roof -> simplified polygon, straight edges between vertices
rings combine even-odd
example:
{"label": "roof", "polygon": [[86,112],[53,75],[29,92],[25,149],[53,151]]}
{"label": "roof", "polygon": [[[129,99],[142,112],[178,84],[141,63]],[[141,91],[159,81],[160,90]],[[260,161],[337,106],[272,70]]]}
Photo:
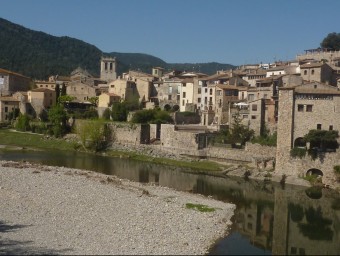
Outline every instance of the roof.
{"label": "roof", "polygon": [[217,87],[224,90],[239,90],[239,87],[237,86],[229,85],[221,84],[217,84],[216,87]]}
{"label": "roof", "polygon": [[315,88],[317,89],[311,88],[307,88],[295,87],[295,91],[296,93],[305,94],[318,94],[335,95],[340,95],[340,91],[336,90],[328,89],[321,89]]}
{"label": "roof", "polygon": [[111,97],[121,97],[118,95],[113,93],[109,93],[105,92],[107,93],[103,93]]}
{"label": "roof", "polygon": [[19,76],[30,79],[30,78],[15,72],[0,68],[0,73],[5,73],[11,75]]}
{"label": "roof", "polygon": [[302,68],[313,68],[320,67],[326,64],[322,63],[311,63],[309,64],[304,64],[299,67]]}
{"label": "roof", "polygon": [[0,101],[6,101],[19,102],[19,100],[14,98],[11,96],[2,96],[4,97],[0,97]]}
{"label": "roof", "polygon": [[266,70],[267,72],[274,71],[283,70],[288,66],[284,65],[282,66],[277,66]]}
{"label": "roof", "polygon": [[30,91],[35,92],[53,92],[55,91],[47,88],[35,88],[37,89],[33,89]]}

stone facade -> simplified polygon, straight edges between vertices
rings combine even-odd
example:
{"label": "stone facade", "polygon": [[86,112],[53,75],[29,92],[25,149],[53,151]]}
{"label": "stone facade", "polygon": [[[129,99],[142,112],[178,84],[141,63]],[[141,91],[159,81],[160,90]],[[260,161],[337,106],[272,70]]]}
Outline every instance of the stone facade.
{"label": "stone facade", "polygon": [[108,82],[112,81],[117,79],[116,68],[116,60],[115,58],[107,57],[102,57],[100,67],[101,67],[100,74],[100,78],[105,81]]}
{"label": "stone facade", "polygon": [[6,96],[4,97],[0,97],[0,122],[8,121],[9,119],[9,114],[19,108],[20,101],[17,99],[13,97]]}
{"label": "stone facade", "polygon": [[335,178],[332,166],[340,164],[338,153],[328,153],[320,159],[315,161],[308,159],[293,159],[290,155],[290,150],[294,147],[294,143],[297,139],[302,137],[312,129],[333,130],[340,130],[340,121],[338,117],[340,112],[340,92],[334,87],[315,82],[313,83],[305,84],[295,87],[279,89],[279,115],[277,131],[276,172],[286,174],[297,176],[304,176],[311,169],[317,169],[322,172],[325,180],[329,181]]}
{"label": "stone facade", "polygon": [[31,80],[30,78],[14,72],[0,68],[0,96],[8,96],[18,91],[25,91],[29,90]]}

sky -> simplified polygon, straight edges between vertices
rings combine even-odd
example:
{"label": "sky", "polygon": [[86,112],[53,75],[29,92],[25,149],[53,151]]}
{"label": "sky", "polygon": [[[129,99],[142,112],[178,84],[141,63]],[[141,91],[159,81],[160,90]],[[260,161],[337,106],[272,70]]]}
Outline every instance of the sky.
{"label": "sky", "polygon": [[239,65],[261,63],[270,63],[281,60],[294,60],[298,54],[303,54],[305,50],[319,47],[321,42],[330,32],[340,33],[340,0],[0,0],[0,17],[9,21],[33,30],[41,31],[54,36],[66,36],[78,39],[93,45],[105,52],[136,53],[143,53],[152,55],[161,59],[168,63],[196,63],[217,62],[226,64]]}

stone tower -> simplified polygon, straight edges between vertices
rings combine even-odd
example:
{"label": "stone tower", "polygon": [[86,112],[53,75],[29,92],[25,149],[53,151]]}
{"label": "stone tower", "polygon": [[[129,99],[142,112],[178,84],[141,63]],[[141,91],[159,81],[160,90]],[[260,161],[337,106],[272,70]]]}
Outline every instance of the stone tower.
{"label": "stone tower", "polygon": [[116,59],[111,57],[102,57],[101,60],[101,66],[100,79],[110,82],[117,79],[116,66]]}
{"label": "stone tower", "polygon": [[277,130],[277,140],[276,159],[276,163],[275,170],[278,172],[283,172],[285,163],[289,162],[290,155],[290,151],[292,147],[293,141],[293,135],[294,125],[293,121],[294,113],[294,88],[281,88],[279,91],[279,106]]}

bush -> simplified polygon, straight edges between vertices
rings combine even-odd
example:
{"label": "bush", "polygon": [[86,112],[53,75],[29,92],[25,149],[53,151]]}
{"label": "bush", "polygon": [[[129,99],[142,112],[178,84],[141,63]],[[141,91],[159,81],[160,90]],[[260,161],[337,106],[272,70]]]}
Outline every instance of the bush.
{"label": "bush", "polygon": [[275,147],[277,144],[277,134],[275,131],[272,135],[258,136],[252,139],[251,142],[252,143],[254,144],[257,143],[264,146],[271,146]]}
{"label": "bush", "polygon": [[306,154],[307,150],[304,148],[292,148],[290,152],[291,157],[295,158],[299,157],[301,159],[306,156]]}
{"label": "bush", "polygon": [[17,122],[15,126],[15,129],[19,131],[29,131],[30,129],[30,123],[29,125],[30,117],[29,119],[28,115],[24,114],[20,114],[18,118]]}
{"label": "bush", "polygon": [[106,108],[103,113],[103,119],[106,120],[110,120],[111,114],[111,110],[108,108]]}
{"label": "bush", "polygon": [[340,165],[335,165],[333,168],[333,169],[335,173],[335,174],[340,175]]}

